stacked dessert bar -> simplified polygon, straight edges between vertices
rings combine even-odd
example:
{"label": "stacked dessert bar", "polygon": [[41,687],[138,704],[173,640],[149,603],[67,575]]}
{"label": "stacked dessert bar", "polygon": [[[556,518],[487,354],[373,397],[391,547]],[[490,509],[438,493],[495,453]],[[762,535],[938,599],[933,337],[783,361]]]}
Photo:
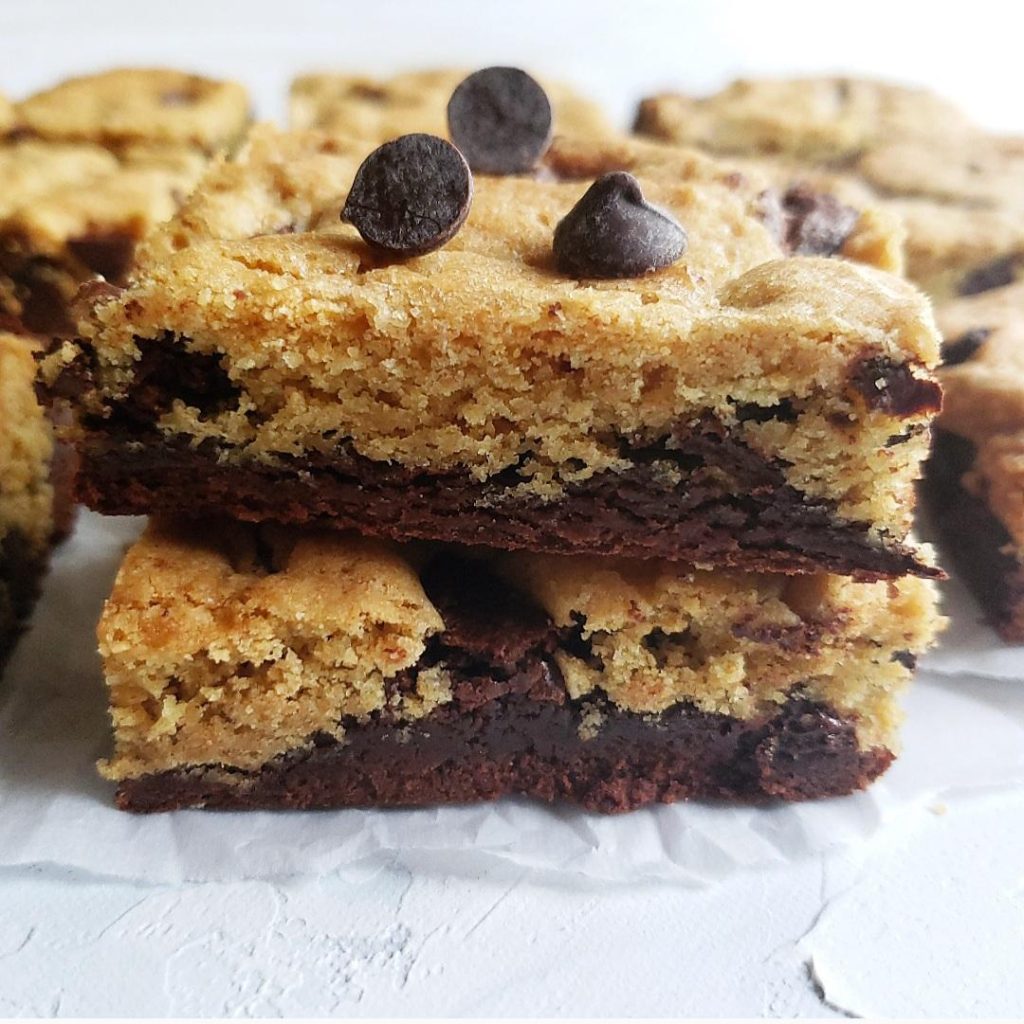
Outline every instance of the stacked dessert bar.
{"label": "stacked dessert bar", "polygon": [[[127,287],[95,291],[78,333],[43,363],[44,386],[76,406],[81,497],[103,513],[155,513],[146,534],[127,555],[99,626],[117,745],[103,768],[125,809],[411,805],[525,794],[611,812],[686,797],[799,799],[847,793],[873,780],[895,756],[899,694],[939,625],[931,581],[938,572],[909,535],[915,481],[938,400],[938,336],[924,297],[886,270],[900,249],[886,217],[807,190],[773,190],[765,180],[684,149],[587,134],[551,141],[550,105],[534,81],[513,69],[490,69],[455,84],[447,117],[454,142],[416,132],[439,114],[416,107],[380,122],[388,140],[370,130],[255,130],[238,158],[214,165],[174,218],[143,243]],[[387,103],[388,86],[362,85],[354,101]],[[348,124],[348,90],[336,89],[339,125]]]}
{"label": "stacked dessert bar", "polygon": [[849,79],[739,81],[711,97],[661,95],[642,102],[637,119],[637,131],[665,140],[693,144],[740,158],[770,175],[798,176],[845,196],[865,198],[904,218],[908,231],[908,274],[934,297],[945,338],[941,376],[946,397],[923,490],[928,511],[951,562],[974,591],[992,623],[1007,641],[1024,641],[1024,366],[1021,344],[1024,287],[1018,280],[1024,272],[1024,138],[994,135],[973,124],[954,106],[923,90]]}
{"label": "stacked dessert bar", "polygon": [[211,154],[237,146],[248,122],[248,100],[243,87],[171,70],[122,69],[69,80],[0,111],[0,312],[18,317],[28,328],[46,334],[65,332],[71,327],[68,305],[81,282],[97,273],[116,283],[126,277],[135,244],[156,224],[168,218],[197,181]]}

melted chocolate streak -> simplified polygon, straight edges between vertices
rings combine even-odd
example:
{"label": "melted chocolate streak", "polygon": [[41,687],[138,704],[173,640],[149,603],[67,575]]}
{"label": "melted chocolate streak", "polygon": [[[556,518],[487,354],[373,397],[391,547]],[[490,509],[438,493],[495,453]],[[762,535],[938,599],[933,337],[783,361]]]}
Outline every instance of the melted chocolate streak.
{"label": "melted chocolate streak", "polygon": [[[775,713],[747,722],[681,705],[655,717],[617,710],[601,693],[581,702],[569,699],[552,653],[560,647],[589,658],[580,628],[558,631],[537,606],[493,577],[485,567],[454,555],[439,557],[423,575],[424,588],[445,617],[446,633],[433,639],[419,667],[443,662],[454,678],[453,700],[418,722],[403,724],[389,711],[346,722],[344,742],[319,734],[308,748],[287,754],[250,773],[210,765],[156,774],[121,783],[117,803],[133,811],[156,811],[192,806],[231,808],[290,807],[403,806],[483,800],[514,794],[574,802],[594,811],[624,811],[655,802],[698,797],[733,800],[802,799],[838,795],[863,787],[893,760],[887,749],[859,750],[853,722],[823,705],[795,695]],[[601,727],[593,739],[582,740],[578,731],[586,713],[601,715]],[[391,681],[392,698],[415,687],[416,668]]]}
{"label": "melted chocolate streak", "polygon": [[[106,514],[145,514],[158,510],[189,516],[215,511],[248,521],[312,522],[405,540],[426,539],[546,552],[653,557],[758,571],[830,571],[872,579],[914,574],[940,576],[900,543],[878,544],[868,535],[867,525],[840,520],[831,503],[810,499],[785,482],[782,464],[765,460],[709,417],[650,446],[622,441],[622,454],[633,466],[622,473],[604,472],[569,488],[557,503],[510,493],[523,479],[514,467],[481,484],[463,473],[430,474],[366,459],[341,445],[329,456],[311,452],[303,458],[280,457],[275,464],[220,460],[221,450],[210,440],[194,448],[159,437],[152,424],[176,397],[210,415],[236,404],[238,395],[214,357],[189,353],[170,337],[145,343],[132,391],[105,420],[89,422],[77,492],[81,501]],[[938,385],[876,359],[857,368],[852,383],[894,415],[909,415],[938,405]],[[58,382],[53,395],[67,398],[86,386],[91,373],[86,361]],[[794,415],[786,402],[770,409],[740,410],[740,415],[760,419]]]}

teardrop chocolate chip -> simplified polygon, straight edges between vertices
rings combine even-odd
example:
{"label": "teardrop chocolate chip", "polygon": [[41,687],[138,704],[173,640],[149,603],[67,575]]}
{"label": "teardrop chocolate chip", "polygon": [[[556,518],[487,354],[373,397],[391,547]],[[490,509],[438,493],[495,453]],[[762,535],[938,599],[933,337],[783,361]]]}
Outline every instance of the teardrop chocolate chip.
{"label": "teardrop chocolate chip", "polygon": [[354,225],[367,243],[383,252],[399,256],[421,255],[441,247],[456,234],[468,215],[473,193],[472,175],[464,158],[452,144],[438,137],[425,134],[409,134],[387,143],[372,152],[358,169],[340,218]]}
{"label": "teardrop chocolate chip", "polygon": [[647,203],[636,178],[626,172],[613,172],[604,175],[595,182],[556,227],[552,244],[556,263],[560,272],[577,277],[619,278],[639,276],[670,265],[682,256],[687,246],[687,233],[674,218]]}

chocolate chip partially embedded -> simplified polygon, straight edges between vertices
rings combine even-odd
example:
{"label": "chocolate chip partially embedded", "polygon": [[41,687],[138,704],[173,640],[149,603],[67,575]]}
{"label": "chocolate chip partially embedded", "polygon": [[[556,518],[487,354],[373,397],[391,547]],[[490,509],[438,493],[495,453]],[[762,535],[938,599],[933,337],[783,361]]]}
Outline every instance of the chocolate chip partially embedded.
{"label": "chocolate chip partially embedded", "polygon": [[772,189],[759,196],[759,212],[765,224],[787,252],[796,255],[833,255],[840,251],[856,225],[859,215],[856,210],[842,203],[830,194],[817,192],[806,184],[801,183],[790,187],[781,196]]}
{"label": "chocolate chip partially embedded", "polygon": [[1012,284],[1020,275],[1024,266],[1024,254],[1016,253],[1000,257],[967,273],[959,282],[958,293],[965,296],[977,294]]}
{"label": "chocolate chip partially embedded", "polygon": [[475,172],[494,174],[516,174],[533,170],[548,147],[552,136],[552,113],[549,100],[542,87],[527,72],[511,67],[490,67],[471,74],[456,88],[448,104],[447,112],[450,136]]}
{"label": "chocolate chip partially embedded", "polygon": [[557,226],[554,233],[553,248],[556,264],[562,273],[579,277],[635,277],[670,265],[684,253],[687,245],[687,233],[675,219],[646,202],[639,183],[631,174],[618,171],[604,175],[595,182]]}
{"label": "chocolate chip partially embedded", "polygon": [[967,331],[958,337],[942,343],[941,354],[943,364],[947,366],[958,365],[970,359],[984,344],[992,332],[990,328],[982,327]]}
{"label": "chocolate chip partially embedded", "polygon": [[452,144],[440,138],[426,134],[409,134],[384,144],[369,155],[359,168],[340,218],[354,225],[368,244],[389,254],[408,256],[420,255],[441,247],[456,234],[468,215],[473,193],[472,175],[464,158]]}

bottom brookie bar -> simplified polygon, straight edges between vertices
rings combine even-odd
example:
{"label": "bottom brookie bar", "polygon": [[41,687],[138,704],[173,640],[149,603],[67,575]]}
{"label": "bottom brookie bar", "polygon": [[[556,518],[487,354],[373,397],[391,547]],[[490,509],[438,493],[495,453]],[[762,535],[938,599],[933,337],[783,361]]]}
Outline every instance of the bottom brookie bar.
{"label": "bottom brookie bar", "polygon": [[928,581],[858,583],[838,576],[785,576],[692,572],[664,563],[486,554],[448,547],[398,548],[344,534],[231,524],[155,524],[127,555],[98,628],[117,740],[114,755],[101,770],[118,784],[118,806],[139,812],[189,807],[269,808],[419,805],[494,799],[507,793],[570,801],[594,810],[618,811],[691,797],[743,800],[810,798],[848,793],[866,785],[892,762],[899,715],[897,696],[940,624]]}

